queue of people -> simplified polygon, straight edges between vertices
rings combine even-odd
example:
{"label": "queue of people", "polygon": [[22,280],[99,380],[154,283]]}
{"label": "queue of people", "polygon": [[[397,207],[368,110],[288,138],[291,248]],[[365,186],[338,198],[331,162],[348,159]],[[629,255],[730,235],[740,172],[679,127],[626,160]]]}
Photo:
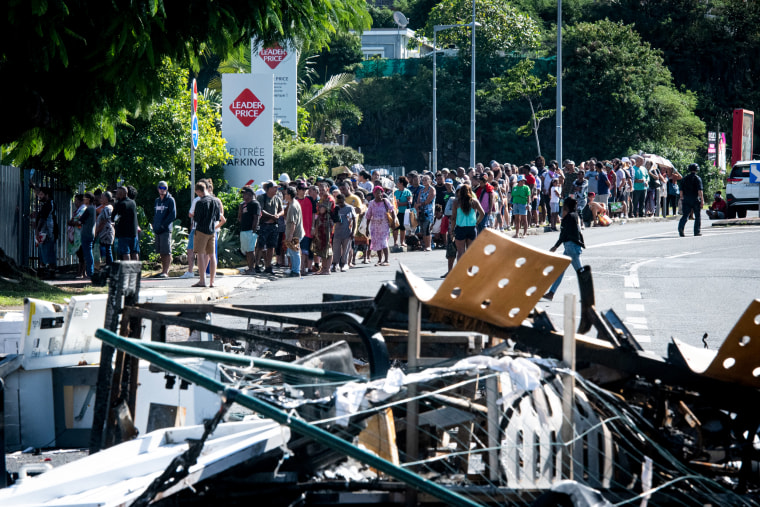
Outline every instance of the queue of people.
{"label": "queue of people", "polygon": [[[701,201],[701,179],[698,183],[670,167],[662,167],[640,155],[610,160],[589,159],[577,165],[569,159],[560,164],[539,157],[527,164],[519,165],[491,161],[487,167],[479,163],[473,168],[442,169],[436,173],[412,171],[396,179],[362,169],[355,173],[348,170],[332,178],[292,179],[285,173],[256,189],[247,185],[241,191],[242,201],[237,211],[240,228],[240,250],[247,260],[245,274],[275,275],[274,268],[287,270],[289,276],[322,275],[347,271],[359,261],[367,265],[376,257],[375,265],[388,266],[390,251],[446,249],[447,274],[481,231],[490,228],[509,233],[515,238],[525,237],[529,228],[546,227],[553,232],[566,223],[567,210],[578,219],[579,228],[608,225],[611,217],[665,216],[687,206],[690,211]],[[87,193],[75,196],[74,216],[67,222],[68,251],[79,258],[79,277],[92,277],[94,267],[92,246],[97,239],[102,261],[108,265],[115,259],[139,259],[138,222],[134,188],[120,186],[112,192]],[[187,244],[187,270],[180,278],[195,278],[196,254],[200,280],[194,286],[214,286],[218,232],[226,221],[223,204],[213,193],[213,181],[204,178],[197,183],[189,214],[192,223]],[[164,180],[157,185],[153,224],[157,252],[162,263],[158,277],[167,278],[172,260],[171,228],[176,216],[176,204]],[[52,193],[41,188],[37,195],[42,205],[36,229],[43,264],[54,264],[53,237]],[[711,218],[725,212],[718,197],[709,214]],[[699,199],[693,192],[699,186]]]}

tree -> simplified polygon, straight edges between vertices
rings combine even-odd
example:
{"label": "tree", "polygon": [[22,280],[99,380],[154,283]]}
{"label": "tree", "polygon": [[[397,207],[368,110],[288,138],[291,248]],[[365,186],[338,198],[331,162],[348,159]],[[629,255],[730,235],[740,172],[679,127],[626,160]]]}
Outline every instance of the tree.
{"label": "tree", "polygon": [[[190,91],[185,89],[186,70],[167,64],[160,71],[157,79],[162,85],[163,98],[138,117],[130,116],[115,129],[115,141],[113,145],[109,143],[97,148],[79,150],[71,161],[59,160],[57,171],[72,188],[84,180],[91,187],[104,186],[112,189],[120,178],[136,187],[152,187],[160,180],[166,180],[172,189],[181,189],[188,186],[190,178]],[[197,174],[202,174],[211,169],[220,167],[229,157],[225,144],[217,125],[220,120],[219,112],[213,104],[200,95],[198,102],[199,142],[195,158]]]}
{"label": "tree", "polygon": [[498,77],[490,79],[490,87],[482,91],[482,97],[491,94],[509,101],[516,100],[523,100],[527,102],[530,108],[531,117],[528,123],[517,128],[516,134],[527,136],[533,135],[536,143],[537,154],[541,157],[541,152],[539,136],[539,127],[542,120],[554,116],[556,109],[544,109],[541,102],[544,92],[556,86],[556,78],[549,74],[544,81],[533,73],[535,64],[532,60],[525,59],[520,61],[505,73],[504,77]]}
{"label": "tree", "polygon": [[317,74],[313,82],[325,84],[331,75],[355,72],[356,68],[363,60],[363,54],[361,48],[361,38],[355,34],[349,33],[336,34],[330,41],[327,47],[323,48],[315,55],[316,57],[313,62],[313,67]]}
{"label": "tree", "polygon": [[356,83],[353,74],[340,74],[331,76],[324,85],[317,85],[313,84],[299,93],[299,104],[308,112],[310,121],[309,136],[320,142],[333,142],[341,131],[343,121],[350,120],[355,123],[362,123],[362,112],[351,100],[350,90]]}
{"label": "tree", "polygon": [[[528,49],[534,49],[538,46],[540,34],[538,25],[527,15],[519,11],[506,0],[476,0],[476,21],[483,26],[476,29],[476,47],[478,58]],[[468,0],[444,0],[435,6],[431,11],[423,34],[432,40],[434,26],[448,24],[466,24],[472,21],[472,2]],[[440,46],[453,45],[461,50],[470,46],[471,34],[469,29],[452,29],[439,32],[437,39]],[[463,52],[462,56],[469,59]]]}
{"label": "tree", "polygon": [[6,102],[3,112],[14,121],[3,122],[0,128],[0,144],[11,147],[9,161],[19,164],[33,155],[50,161],[61,152],[69,159],[83,143],[90,147],[98,145],[105,139],[115,143],[116,129],[130,113],[136,114],[160,96],[161,86],[154,77],[166,57],[186,68],[198,67],[198,56],[208,47],[216,55],[224,55],[237,42],[255,36],[267,43],[293,37],[309,40],[317,46],[326,43],[335,31],[368,29],[370,21],[364,0],[245,0],[237,2],[222,2],[163,0],[81,0],[63,3],[41,0],[5,1],[0,8],[0,94],[14,99]]}
{"label": "tree", "polygon": [[[680,142],[696,142],[704,132],[704,125],[694,114],[693,96],[675,89],[670,72],[664,65],[661,53],[642,40],[630,25],[603,20],[593,23],[580,23],[567,29],[563,37],[563,51],[565,55],[563,80],[564,98],[563,134],[566,153],[586,153],[599,157],[614,157],[646,141],[659,141],[665,144]],[[688,130],[677,135],[667,124],[688,126]]]}

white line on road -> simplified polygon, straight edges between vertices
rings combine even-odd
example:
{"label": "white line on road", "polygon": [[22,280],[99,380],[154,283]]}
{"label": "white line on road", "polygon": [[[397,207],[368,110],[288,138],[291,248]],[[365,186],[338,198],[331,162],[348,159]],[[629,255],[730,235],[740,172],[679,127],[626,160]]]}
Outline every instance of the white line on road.
{"label": "white line on road", "polygon": [[631,323],[640,324],[644,324],[648,323],[646,317],[627,317],[625,320],[626,323],[630,322]]}
{"label": "white line on road", "polygon": [[624,298],[627,299],[641,299],[642,297],[640,292],[625,292],[624,294]]}
{"label": "white line on road", "polygon": [[634,335],[634,338],[640,343],[651,343],[652,340],[650,335]]}
{"label": "white line on road", "polygon": [[627,304],[625,309],[629,312],[644,312],[645,310],[644,305],[640,304]]}
{"label": "white line on road", "polygon": [[667,259],[672,259],[687,256],[691,255],[695,255],[700,253],[702,252],[685,252],[685,253],[669,256],[664,257]]}
{"label": "white line on road", "polygon": [[638,324],[626,323],[626,327],[632,328],[636,330],[640,330],[645,331],[643,330],[648,330],[648,326],[645,324]]}

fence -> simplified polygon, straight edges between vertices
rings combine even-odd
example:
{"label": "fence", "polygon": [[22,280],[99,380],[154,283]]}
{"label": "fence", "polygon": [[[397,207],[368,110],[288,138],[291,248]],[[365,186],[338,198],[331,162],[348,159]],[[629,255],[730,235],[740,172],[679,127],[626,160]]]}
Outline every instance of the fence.
{"label": "fence", "polygon": [[53,189],[54,208],[58,221],[60,234],[57,243],[57,266],[63,266],[76,263],[74,256],[67,254],[66,223],[71,214],[71,192],[60,183],[59,179],[47,173],[33,169],[21,169],[10,166],[0,166],[0,229],[0,246],[8,256],[21,266],[35,269],[39,268],[39,250],[34,241],[34,216],[42,208],[37,199],[34,188],[49,187]]}

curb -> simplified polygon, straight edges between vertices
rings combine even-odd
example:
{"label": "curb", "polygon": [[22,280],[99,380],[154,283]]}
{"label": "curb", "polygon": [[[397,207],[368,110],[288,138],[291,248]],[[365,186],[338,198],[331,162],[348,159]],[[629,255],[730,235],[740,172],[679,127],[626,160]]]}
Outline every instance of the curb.
{"label": "curb", "polygon": [[710,221],[711,225],[717,227],[741,226],[745,226],[760,225],[760,218],[738,218],[736,219],[727,219]]}
{"label": "curb", "polygon": [[[172,293],[167,291],[167,303],[178,304],[199,304],[217,300],[228,297],[233,291],[234,287],[215,287],[211,288],[206,288],[194,293]],[[162,291],[167,289],[158,289]]]}

